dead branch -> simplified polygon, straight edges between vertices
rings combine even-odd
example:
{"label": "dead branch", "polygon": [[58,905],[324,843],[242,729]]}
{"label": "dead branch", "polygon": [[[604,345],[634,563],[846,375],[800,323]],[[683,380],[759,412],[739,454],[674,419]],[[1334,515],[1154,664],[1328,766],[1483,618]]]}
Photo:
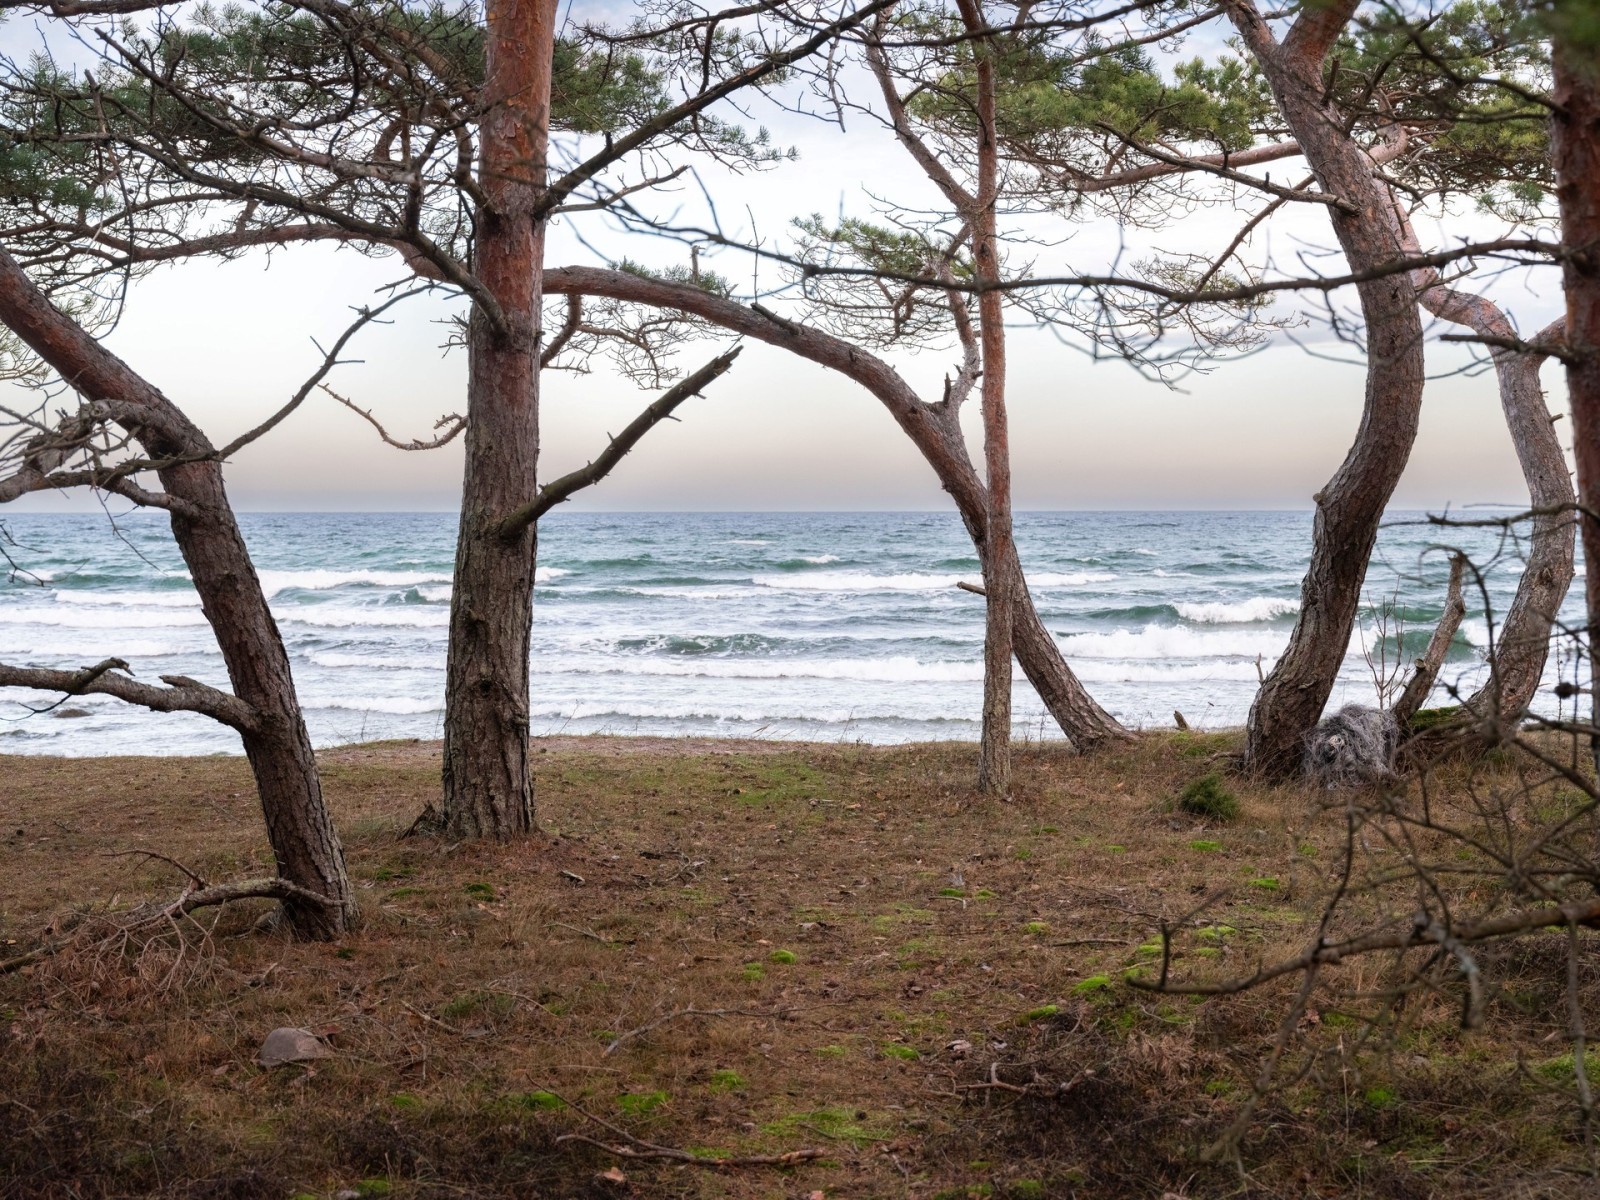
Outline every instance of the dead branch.
{"label": "dead branch", "polygon": [[[107,926],[97,922],[83,927],[98,932],[97,942],[108,942],[144,931],[207,907],[219,906],[241,899],[273,899],[308,904],[326,908],[336,907],[339,902],[280,878],[240,881],[187,889],[172,901],[139,906],[110,920]],[[75,936],[42,945],[23,954],[0,961],[0,976],[42,961],[86,940],[83,936]]]}
{"label": "dead branch", "polygon": [[1403,731],[1428,697],[1466,611],[1462,593],[1462,577],[1466,562],[1465,555],[1457,554],[1452,557],[1444,610],[1422,657],[1417,662],[1413,673],[1392,709],[1393,715]]}
{"label": "dead branch", "polygon": [[567,501],[573,494],[602,480],[650,430],[662,421],[671,418],[674,410],[728,370],[743,348],[736,345],[675,385],[650,405],[619,434],[614,437],[600,455],[586,465],[545,485],[535,499],[501,520],[498,532],[502,538],[513,539],[556,505]]}
{"label": "dead branch", "polygon": [[758,1166],[786,1167],[827,1157],[824,1151],[810,1148],[772,1155],[713,1157],[696,1155],[684,1150],[647,1141],[585,1110],[555,1091],[545,1088],[578,1115],[624,1139],[628,1145],[612,1145],[581,1134],[571,1133],[557,1136],[556,1143],[574,1142],[593,1146],[619,1158],[636,1160],[663,1159],[713,1169]]}
{"label": "dead branch", "polygon": [[726,1017],[783,1018],[790,1010],[770,1010],[716,1009],[708,1010],[690,1007],[670,1012],[641,1026],[621,1034],[608,1044],[603,1052],[603,1056],[609,1056],[625,1043],[649,1033],[675,1020],[687,1017],[722,1018]]}
{"label": "dead branch", "polygon": [[1249,977],[1213,983],[1196,982],[1187,984],[1129,979],[1129,985],[1142,990],[1195,995],[1234,995],[1288,974],[1340,963],[1349,958],[1370,953],[1433,946],[1444,948],[1485,942],[1559,926],[1600,926],[1600,898],[1514,911],[1498,917],[1448,927],[1422,911],[1417,914],[1411,929],[1372,933],[1338,942],[1318,941],[1300,955],[1257,970]]}
{"label": "dead branch", "polygon": [[74,671],[0,665],[0,687],[24,687],[62,693],[61,699],[43,708],[29,710],[35,715],[49,711],[75,695],[104,694],[160,712],[192,711],[200,713],[241,731],[253,729],[258,719],[255,709],[231,694],[182,676],[161,676],[165,688],[139,682],[120,672],[132,672],[124,660],[111,658],[93,666]]}
{"label": "dead branch", "polygon": [[427,283],[396,294],[377,307],[359,309],[355,320],[337,338],[315,371],[304,382],[287,403],[260,424],[236,438],[215,453],[219,459],[227,459],[239,450],[268,433],[297,409],[309,395],[314,387],[320,386],[329,373],[343,361],[339,357],[346,345],[368,324],[378,319],[387,311],[407,299],[433,290],[433,284]]}
{"label": "dead branch", "polygon": [[425,451],[439,448],[447,444],[464,431],[466,424],[466,418],[457,414],[448,414],[438,419],[433,427],[437,430],[443,428],[445,432],[429,440],[414,439],[408,442],[403,442],[390,435],[370,410],[361,408],[348,398],[336,392],[324,384],[320,384],[320,389],[334,399],[356,413],[371,424],[385,444],[406,451]]}

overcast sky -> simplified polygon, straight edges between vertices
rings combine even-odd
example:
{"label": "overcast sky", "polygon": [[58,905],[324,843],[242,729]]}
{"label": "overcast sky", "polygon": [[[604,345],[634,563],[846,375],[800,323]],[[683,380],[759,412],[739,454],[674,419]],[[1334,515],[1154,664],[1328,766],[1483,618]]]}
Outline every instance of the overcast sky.
{"label": "overcast sky", "polygon": [[[1012,332],[1009,388],[1016,504],[1030,509],[1304,507],[1340,462],[1359,421],[1364,375],[1353,351],[1312,326],[1301,332],[1311,350],[1283,342],[1168,389],[1116,361],[1094,362],[1040,328],[1019,327]],[[576,507],[616,510],[932,509],[948,506],[932,474],[878,403],[853,383],[775,349],[753,343],[730,373],[680,410],[681,422],[657,428],[605,483],[583,494]],[[335,338],[358,306],[404,273],[399,263],[311,245],[226,263],[196,262],[161,269],[133,286],[124,318],[107,343],[191,413],[219,443],[279,407],[322,357],[311,341]],[[241,509],[450,509],[458,502],[461,462],[457,447],[419,455],[387,448],[354,414],[317,395],[269,438],[241,453],[228,471],[230,490]],[[858,115],[844,129],[757,103],[751,111],[798,159],[751,177],[704,170],[727,229],[780,238],[789,218],[813,212],[870,215],[873,195],[925,200],[925,185],[889,136]],[[1420,437],[1395,502],[1404,508],[1526,499],[1500,410],[1492,375],[1451,374],[1467,360],[1463,349],[1434,344]],[[405,437],[425,435],[439,416],[464,409],[465,356],[440,354],[448,304],[424,299],[398,311],[394,325],[364,331],[351,351],[365,363],[341,369],[330,382]],[[545,373],[542,475],[548,479],[588,459],[650,397],[602,369],[589,376]],[[1103,220],[1060,226],[1043,266],[1102,267],[1123,243],[1158,247],[1220,245],[1242,216],[1215,210],[1187,217],[1153,236]],[[550,265],[597,261],[596,252],[662,263],[681,259],[678,248],[658,242],[634,244],[591,216],[553,230]],[[1542,279],[1502,278],[1492,288],[1524,330],[1537,329],[1559,311],[1555,287]],[[1322,211],[1298,212],[1267,232],[1277,258],[1331,240]],[[910,381],[932,398],[957,356],[949,349],[893,357]],[[1418,228],[1434,245],[1484,231],[1473,219]],[[750,261],[725,253],[711,263],[744,287],[752,280]],[[688,347],[681,364],[690,370],[728,343],[726,338]],[[11,52],[28,43],[29,25],[20,18],[0,28]],[[687,189],[658,203],[696,214],[699,193]],[[1552,408],[1565,408],[1560,373],[1547,367]],[[33,497],[27,508],[62,507],[60,497]],[[1274,167],[1278,178],[1297,174],[1292,163]]]}

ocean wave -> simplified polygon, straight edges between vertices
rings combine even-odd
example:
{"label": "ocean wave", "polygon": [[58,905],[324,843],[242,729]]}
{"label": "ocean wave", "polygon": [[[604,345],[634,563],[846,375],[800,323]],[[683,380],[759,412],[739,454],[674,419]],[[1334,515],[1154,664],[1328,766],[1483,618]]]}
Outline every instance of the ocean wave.
{"label": "ocean wave", "polygon": [[1299,601],[1272,597],[1254,597],[1246,600],[1231,602],[1177,602],[1173,606],[1179,616],[1188,621],[1205,624],[1245,624],[1270,620],[1299,611]]}
{"label": "ocean wave", "polygon": [[654,596],[668,598],[706,600],[735,600],[747,598],[758,593],[755,587],[718,587],[714,585],[641,585],[591,589],[594,594],[614,594],[636,596]]}
{"label": "ocean wave", "polygon": [[281,624],[331,628],[386,627],[442,628],[449,626],[450,612],[441,606],[339,607],[328,605],[308,605],[280,610],[274,614]]}
{"label": "ocean wave", "polygon": [[981,660],[924,662],[906,655],[878,658],[829,659],[825,658],[670,660],[651,658],[626,659],[546,660],[534,659],[534,670],[549,674],[616,675],[663,677],[768,680],[783,679],[815,679],[872,682],[981,682],[984,673]]}
{"label": "ocean wave", "polygon": [[589,720],[597,718],[644,720],[701,720],[738,723],[803,722],[837,725],[871,721],[909,722],[919,724],[939,724],[947,722],[976,724],[977,709],[969,716],[915,715],[884,705],[884,711],[865,711],[841,707],[786,709],[781,704],[717,707],[702,701],[682,704],[659,704],[604,701],[558,703],[534,706],[529,715],[534,720]]}
{"label": "ocean wave", "polygon": [[816,556],[802,556],[800,561],[814,565],[823,565],[840,561],[839,556],[831,554],[824,554]]}
{"label": "ocean wave", "polygon": [[685,635],[660,634],[617,638],[610,643],[610,648],[629,654],[654,653],[691,656],[766,653],[784,644],[786,640],[753,633]]}
{"label": "ocean wave", "polygon": [[770,540],[758,539],[728,539],[722,544],[733,545],[758,546],[766,546],[771,544]]}
{"label": "ocean wave", "polygon": [[391,715],[419,715],[443,711],[444,702],[442,691],[437,698],[386,697],[345,697],[322,699],[309,698],[303,701],[303,707],[309,710],[330,710],[379,713]]}
{"label": "ocean wave", "polygon": [[[1075,674],[1086,683],[1102,684],[1131,683],[1217,682],[1222,683],[1245,682],[1253,686],[1257,683],[1257,667],[1254,659],[1243,661],[1227,659],[1198,663],[1169,663],[1145,661],[1130,662],[1090,659],[1080,661],[1075,659],[1072,664]],[[1262,670],[1270,669],[1274,659],[1269,656],[1263,658]]]}
{"label": "ocean wave", "polygon": [[78,605],[69,604],[44,607],[0,605],[0,625],[36,625],[88,629],[140,629],[203,626],[207,624],[205,616],[196,608],[192,610],[143,611],[121,607]]}
{"label": "ocean wave", "polygon": [[365,669],[442,671],[445,665],[444,658],[445,650],[441,644],[432,656],[421,654],[405,656],[374,654],[361,654],[333,651],[312,651],[306,656],[308,661],[315,665],[330,668],[358,668]]}
{"label": "ocean wave", "polygon": [[124,658],[161,658],[179,655],[208,654],[214,656],[220,652],[214,649],[207,650],[177,646],[172,643],[119,637],[113,641],[109,640],[96,644],[40,641],[32,638],[27,641],[0,639],[0,655],[12,656],[27,655],[37,660],[63,658],[92,657],[102,652],[108,652]]}
{"label": "ocean wave", "polygon": [[76,591],[57,589],[53,592],[55,603],[68,605],[171,608],[200,608],[199,595],[191,590],[185,592],[127,591]]}
{"label": "ocean wave", "polygon": [[[953,588],[969,576],[961,574],[906,573],[882,575],[851,571],[820,571],[797,576],[781,575],[755,575],[751,581],[758,587],[780,590],[808,590],[842,592],[900,591],[932,591]],[[1078,586],[1115,580],[1115,575],[1100,573],[1045,573],[1029,576],[1029,583],[1038,587]]]}
{"label": "ocean wave", "polygon": [[446,573],[431,573],[361,570],[344,571],[326,570],[263,570],[258,573],[263,589],[271,597],[290,590],[325,591],[345,586],[410,587],[426,584],[450,583],[452,576]]}
{"label": "ocean wave", "polygon": [[1287,631],[1202,631],[1171,625],[1149,624],[1138,630],[1121,630],[1070,634],[1062,638],[1064,652],[1070,658],[1122,659],[1170,659],[1190,661],[1200,659],[1231,657],[1255,658],[1259,654],[1273,659],[1281,653],[1288,640]]}

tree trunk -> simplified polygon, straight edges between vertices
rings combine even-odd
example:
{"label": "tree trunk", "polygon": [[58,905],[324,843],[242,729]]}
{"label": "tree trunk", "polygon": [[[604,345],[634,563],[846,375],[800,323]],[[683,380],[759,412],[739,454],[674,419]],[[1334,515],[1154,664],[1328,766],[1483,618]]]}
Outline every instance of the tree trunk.
{"label": "tree trunk", "polygon": [[[1535,696],[1544,673],[1552,630],[1574,575],[1574,491],[1564,455],[1551,421],[1539,377],[1544,355],[1497,349],[1493,354],[1502,405],[1535,511],[1529,553],[1513,602],[1502,621],[1493,654],[1491,678],[1465,703],[1469,709],[1498,723],[1519,721]],[[1562,336],[1557,325],[1535,336],[1541,342]],[[1498,336],[1513,336],[1506,322],[1506,332]]]}
{"label": "tree trunk", "polygon": [[[627,273],[587,267],[564,267],[545,271],[545,288],[550,293],[600,296],[693,314],[714,325],[778,347],[844,375],[866,388],[884,407],[916,447],[954,501],[982,562],[989,523],[987,493],[969,454],[953,410],[943,402],[923,403],[893,367],[868,351],[819,330],[711,295],[702,289]],[[1009,553],[1018,580],[1011,590],[1015,657],[1065,735],[1083,752],[1129,739],[1130,734],[1084,689],[1041,620],[1029,594],[1012,544]]]}
{"label": "tree trunk", "polygon": [[[1246,765],[1267,776],[1287,777],[1299,770],[1305,737],[1320,719],[1345,656],[1359,607],[1361,590],[1383,513],[1406,464],[1417,431],[1424,377],[1422,328],[1415,289],[1408,275],[1395,274],[1357,285],[1367,345],[1367,381],[1361,425],[1347,458],[1317,496],[1311,559],[1302,587],[1300,612],[1288,646],[1259,691],[1249,714]],[[1334,230],[1352,272],[1378,269],[1400,258],[1402,240],[1387,189],[1375,179],[1373,163],[1344,131],[1339,115],[1323,101],[1322,62],[1356,5],[1356,0],[1335,0],[1306,9],[1280,46],[1251,4],[1241,0],[1228,11],[1271,86],[1278,105],[1324,193],[1340,198],[1345,207],[1329,208]]]}
{"label": "tree trunk", "polygon": [[528,760],[530,643],[537,532],[530,523],[507,536],[502,521],[535,497],[539,433],[538,391],[544,224],[534,213],[545,184],[550,87],[556,7],[554,0],[490,0],[486,14],[484,116],[481,125],[480,182],[485,198],[476,215],[474,274],[499,308],[497,313],[476,302],[469,325],[468,423],[465,438],[465,474],[453,590],[447,668],[443,774],[445,826],[453,837],[506,839],[534,829],[533,786]]}
{"label": "tree trunk", "polygon": [[254,711],[254,723],[240,732],[254,776],[279,875],[295,885],[337,902],[329,908],[285,899],[284,913],[295,936],[310,939],[332,938],[349,928],[357,913],[341,847],[324,802],[314,755],[294,688],[289,660],[226,494],[221,469],[209,440],[161,393],[49,303],[10,256],[0,250],[0,318],[88,400],[106,402],[114,419],[138,439],[152,459],[188,458],[157,473],[167,494],[183,504],[171,517],[172,530],[220,648],[235,695]]}
{"label": "tree trunk", "polygon": [[[1587,603],[1590,681],[1600,680],[1600,76],[1589,48],[1571,43],[1558,25],[1553,57],[1554,77],[1553,158],[1564,248],[1563,279],[1566,304],[1567,377],[1573,422],[1574,453],[1582,514],[1580,524],[1585,563],[1585,598]],[[1557,18],[1578,19],[1577,5],[1557,6]],[[1593,690],[1594,724],[1600,725],[1600,688]],[[1595,757],[1600,763],[1600,739],[1592,738]]]}
{"label": "tree trunk", "polygon": [[[1003,796],[1010,791],[1014,593],[1021,572],[1013,537],[1008,422],[1006,404],[1006,341],[1002,293],[993,289],[980,292],[978,300],[982,372],[980,390],[986,481],[987,519],[981,557],[986,593],[985,607],[984,682],[978,784],[980,791]],[[977,0],[957,0],[964,25],[978,40],[974,43],[977,129],[977,189],[964,218],[971,232],[976,276],[983,283],[998,284],[1000,277],[997,239],[998,151],[995,139],[996,101],[992,43],[980,34],[987,25]]]}
{"label": "tree trunk", "polygon": [[[1546,662],[1551,631],[1574,574],[1573,488],[1562,449],[1544,399],[1539,377],[1546,355],[1520,351],[1504,344],[1491,348],[1502,407],[1535,512],[1529,555],[1513,602],[1502,621],[1492,657],[1490,680],[1466,702],[1468,709],[1497,722],[1519,720],[1537,691]],[[1488,299],[1444,284],[1438,271],[1429,268],[1411,274],[1423,308],[1438,318],[1467,327],[1479,336],[1503,343],[1516,340],[1516,331],[1504,311]],[[1395,203],[1406,252],[1419,254],[1421,249],[1406,212]],[[1547,343],[1563,336],[1559,321],[1535,336],[1535,342]]]}

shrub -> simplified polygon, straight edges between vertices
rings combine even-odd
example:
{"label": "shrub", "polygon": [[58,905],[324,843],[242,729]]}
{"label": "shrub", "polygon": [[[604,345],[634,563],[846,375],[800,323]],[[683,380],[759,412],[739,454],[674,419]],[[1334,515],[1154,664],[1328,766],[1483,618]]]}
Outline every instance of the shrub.
{"label": "shrub", "polygon": [[1187,784],[1179,795],[1178,807],[1183,811],[1195,816],[1216,820],[1230,821],[1238,817],[1239,811],[1237,799],[1226,787],[1219,772],[1211,772]]}

